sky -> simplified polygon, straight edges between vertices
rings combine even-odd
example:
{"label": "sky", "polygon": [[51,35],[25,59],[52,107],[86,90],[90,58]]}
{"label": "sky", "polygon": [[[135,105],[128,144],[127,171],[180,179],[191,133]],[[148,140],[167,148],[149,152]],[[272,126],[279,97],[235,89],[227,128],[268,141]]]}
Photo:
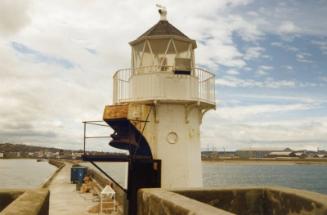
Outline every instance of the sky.
{"label": "sky", "polygon": [[[0,0],[0,142],[7,142],[73,149],[82,148],[83,134],[82,120],[101,120],[105,104],[112,104],[112,76],[118,69],[130,67],[131,50],[128,43],[136,38],[159,21],[159,17],[155,4],[159,3],[168,7],[168,21],[197,42],[196,57],[197,66],[207,69],[217,75],[215,80],[217,109],[206,112],[201,129],[201,149],[232,150],[250,147],[268,147],[317,150],[327,148],[327,0],[308,1],[302,0],[232,0],[180,1],[128,0],[121,1],[103,0]],[[101,144],[100,150],[105,150],[109,145]]]}

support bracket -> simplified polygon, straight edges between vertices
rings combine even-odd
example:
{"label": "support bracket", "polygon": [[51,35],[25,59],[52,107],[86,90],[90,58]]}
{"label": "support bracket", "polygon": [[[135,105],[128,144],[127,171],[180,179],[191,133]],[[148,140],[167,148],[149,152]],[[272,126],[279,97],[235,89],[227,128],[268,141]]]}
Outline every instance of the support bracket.
{"label": "support bracket", "polygon": [[198,106],[197,104],[185,104],[185,123],[188,124],[189,122],[189,115],[191,111],[192,110]]}
{"label": "support bracket", "polygon": [[158,114],[158,102],[156,101],[154,101],[153,114],[154,112],[154,119],[155,123],[159,123]]}

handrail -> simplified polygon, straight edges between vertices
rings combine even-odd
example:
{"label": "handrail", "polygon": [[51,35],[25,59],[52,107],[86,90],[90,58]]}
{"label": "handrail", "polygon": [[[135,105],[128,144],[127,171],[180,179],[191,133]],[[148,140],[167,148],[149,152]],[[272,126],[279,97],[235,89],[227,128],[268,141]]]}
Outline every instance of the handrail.
{"label": "handrail", "polygon": [[[178,76],[185,76],[183,75],[174,73],[176,67],[170,66],[144,66],[146,67],[131,68],[121,69],[116,72],[113,77],[114,81],[113,99],[115,104],[118,103],[133,101],[138,100],[159,100],[164,99],[159,95],[154,93],[153,95],[148,95],[142,99],[142,95],[138,94],[136,99],[133,94],[136,86],[131,86],[131,81],[132,76],[145,75],[149,75],[149,78],[144,78],[144,82],[142,82],[142,86],[152,86],[154,82],[153,78],[153,74],[165,74],[169,73]],[[191,90],[197,90],[196,95],[192,95],[192,97],[185,100],[191,100],[200,101],[215,105],[215,75],[212,73],[204,69],[195,67],[197,68],[191,68],[189,76],[194,78],[197,84],[195,86],[193,83]]]}
{"label": "handrail", "polygon": [[[132,71],[131,75],[135,73],[135,71],[140,71],[148,69],[151,69],[151,73],[162,72],[171,72],[175,70],[177,68],[173,66],[142,66],[144,67],[130,68],[126,68],[120,69],[115,72],[113,76],[114,78],[118,75],[125,71]],[[191,69],[192,72],[196,71],[200,71],[204,72],[209,75],[211,76],[215,76],[215,74],[206,70],[202,68],[196,67],[192,68]],[[165,70],[162,70],[162,68],[165,68]],[[191,73],[191,75],[193,74],[195,73]],[[168,68],[169,70],[166,69]],[[141,74],[143,73],[138,73]]]}

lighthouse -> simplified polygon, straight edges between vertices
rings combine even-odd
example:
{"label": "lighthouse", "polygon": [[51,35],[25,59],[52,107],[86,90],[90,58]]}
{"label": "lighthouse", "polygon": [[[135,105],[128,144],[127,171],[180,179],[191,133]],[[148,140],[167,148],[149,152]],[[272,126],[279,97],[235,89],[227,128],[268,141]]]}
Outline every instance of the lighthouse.
{"label": "lighthouse", "polygon": [[[109,144],[114,147],[128,151],[130,157],[138,159],[160,160],[160,183],[162,188],[195,187],[202,187],[201,151],[200,146],[200,128],[204,114],[209,110],[215,109],[215,79],[213,74],[203,69],[196,67],[196,60],[195,51],[197,43],[175,27],[167,19],[167,11],[165,7],[159,7],[160,20],[155,25],[137,38],[129,43],[131,47],[131,68],[118,70],[113,77],[113,104],[105,107],[103,118],[113,129],[112,139]],[[159,168],[154,164],[151,168]]]}

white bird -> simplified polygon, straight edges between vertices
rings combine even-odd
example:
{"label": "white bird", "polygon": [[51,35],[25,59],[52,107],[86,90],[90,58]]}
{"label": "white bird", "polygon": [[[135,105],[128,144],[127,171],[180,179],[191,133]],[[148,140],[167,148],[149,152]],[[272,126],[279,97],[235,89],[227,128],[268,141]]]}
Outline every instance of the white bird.
{"label": "white bird", "polygon": [[159,9],[158,11],[160,15],[160,20],[164,21],[167,20],[167,11],[166,7],[159,4],[156,4],[156,5]]}

